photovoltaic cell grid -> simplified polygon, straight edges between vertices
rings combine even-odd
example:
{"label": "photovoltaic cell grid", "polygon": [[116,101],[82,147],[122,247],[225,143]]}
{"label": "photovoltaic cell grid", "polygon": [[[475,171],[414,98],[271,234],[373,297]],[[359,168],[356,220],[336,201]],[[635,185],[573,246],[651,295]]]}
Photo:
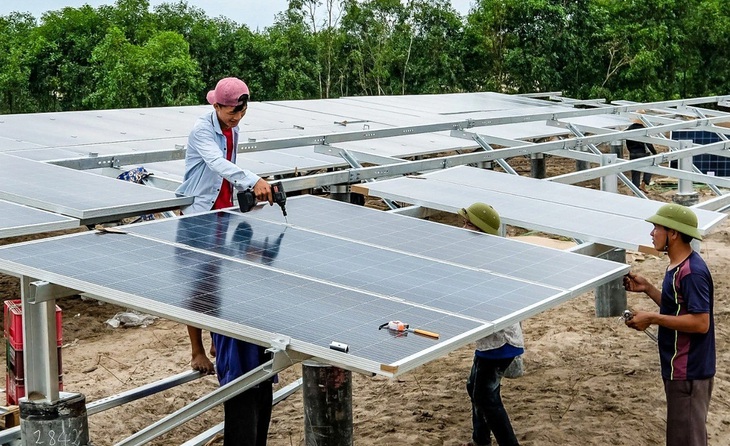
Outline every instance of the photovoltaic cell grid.
{"label": "photovoltaic cell grid", "polygon": [[[448,262],[536,283],[580,293],[598,277],[615,272],[616,263],[586,256],[579,256],[559,250],[488,235],[450,226],[385,212],[308,195],[289,198],[287,202],[289,224],[295,227],[319,232],[345,239],[432,259]],[[256,218],[273,222],[281,222],[283,218],[277,207],[262,206],[254,209],[248,213]]]}
{"label": "photovoltaic cell grid", "polygon": [[[703,154],[693,156],[693,164],[704,173],[712,172],[716,176],[720,176],[725,177],[730,176],[730,158],[724,156],[720,156],[712,154]],[[696,144],[705,145],[720,141],[719,135],[713,132],[705,131],[673,131],[671,134],[671,139],[678,140],[691,140]]]}
{"label": "photovoltaic cell grid", "polygon": [[37,233],[74,228],[79,226],[79,221],[74,219],[32,208],[0,200],[0,238],[4,238]]}
{"label": "photovoltaic cell grid", "polygon": [[[234,328],[228,334],[245,337],[246,331],[236,331],[236,326],[245,326],[267,333],[280,333],[325,348],[334,340],[349,344],[353,355],[386,364],[394,362],[407,354],[433,347],[436,341],[418,336],[409,336],[406,342],[377,329],[384,319],[396,318],[431,327],[439,331],[444,342],[484,324],[467,318],[432,311],[395,300],[283,273],[249,263],[213,256],[205,253],[129,235],[85,233],[77,237],[62,237],[26,245],[13,245],[0,249],[0,265],[6,269],[8,260],[33,277],[92,293],[112,302],[197,325],[213,322],[203,328],[220,332],[220,322],[230,322]],[[264,335],[258,341],[269,342],[273,337]]]}
{"label": "photovoltaic cell grid", "polygon": [[83,224],[118,219],[123,217],[179,207],[192,202],[192,197],[180,197],[171,192],[57,166],[28,160],[0,153],[0,199],[81,219]]}
{"label": "photovoltaic cell grid", "polygon": [[361,244],[280,224],[254,220],[238,213],[219,213],[194,216],[181,219],[130,228],[130,232],[169,242],[175,242],[230,257],[261,262],[269,268],[283,271],[324,283],[332,283],[374,294],[392,297],[424,306],[456,313],[466,314],[484,321],[499,320],[519,312],[525,306],[540,302],[564,291],[563,290],[470,269],[429,258],[418,257],[380,247]]}
{"label": "photovoltaic cell grid", "polygon": [[[636,197],[558,183],[521,176],[507,174],[464,166],[458,166],[428,174],[427,178],[458,185],[463,185],[523,197],[535,198],[541,201],[567,205],[579,209],[589,210],[642,220],[654,214],[658,208],[666,203]],[[725,218],[724,214],[697,208],[698,224],[701,233],[707,232]]]}
{"label": "photovoltaic cell grid", "polygon": [[[368,194],[450,212],[454,212],[477,201],[488,203],[498,211],[504,223],[633,250],[652,250],[649,234],[652,225],[643,220],[653,214],[663,203],[535,179],[461,166],[423,175],[419,177],[406,177],[369,183],[358,187]],[[701,232],[707,232],[725,218],[725,214],[697,209]]]}
{"label": "photovoltaic cell grid", "polygon": [[[319,230],[281,224],[278,206],[250,213],[216,212],[129,226],[130,234],[83,234],[0,248],[0,269],[84,291],[105,300],[267,345],[276,333],[292,337],[292,347],[305,353],[323,355],[332,340],[350,345],[350,353],[343,359],[375,373],[388,374],[380,366],[397,364],[400,373],[426,361],[426,355],[446,352],[570,297],[573,291],[479,270],[473,267],[324,234],[336,216],[359,208],[338,202],[335,215],[319,213]],[[383,323],[395,319],[441,334],[439,341],[412,335],[397,337],[376,328]],[[609,262],[594,270],[593,286],[625,273],[626,266]],[[290,199],[292,217],[308,200]],[[391,227],[410,220],[397,215],[380,213],[390,218]],[[484,251],[473,238],[469,251]],[[278,223],[259,216],[279,214]],[[430,235],[431,243],[440,244],[439,235]],[[574,262],[582,263],[584,257],[572,254]],[[437,229],[443,225],[423,221]]]}

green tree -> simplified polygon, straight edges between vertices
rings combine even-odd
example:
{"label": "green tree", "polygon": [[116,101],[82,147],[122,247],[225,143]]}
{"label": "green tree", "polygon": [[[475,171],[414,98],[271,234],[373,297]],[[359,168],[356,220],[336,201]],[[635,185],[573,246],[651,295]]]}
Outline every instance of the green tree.
{"label": "green tree", "polygon": [[346,0],[343,5],[345,12],[341,22],[346,36],[344,50],[347,54],[347,62],[352,78],[354,93],[366,95],[396,94],[404,91],[402,72],[408,58],[408,49],[410,45],[410,29],[405,22],[409,15],[406,9],[399,0]]}
{"label": "green tree", "polygon": [[118,27],[112,27],[104,38],[94,50],[91,61],[94,65],[95,90],[86,99],[86,104],[93,108],[115,108],[165,106],[197,103],[196,92],[200,87],[199,72],[195,63],[190,57],[188,45],[179,34],[169,31],[157,33],[142,46],[131,44]]}
{"label": "green tree", "polygon": [[238,25],[232,21],[224,18],[209,19],[202,9],[190,6],[185,1],[179,1],[175,3],[164,3],[155,7],[153,15],[157,31],[173,31],[183,36],[189,47],[190,55],[198,64],[201,74],[202,87],[197,93],[198,101],[204,102],[206,93],[222,77],[235,75],[237,70],[236,48],[238,39],[243,38],[248,39],[251,34],[247,27]]}
{"label": "green tree", "polygon": [[82,110],[85,96],[91,92],[91,69],[89,63],[93,49],[104,36],[108,23],[96,10],[87,5],[80,8],[66,8],[44,14],[40,25],[34,29],[29,38],[29,60],[31,93],[38,106],[38,111]]}
{"label": "green tree", "polygon": [[0,113],[15,113],[33,111],[34,107],[29,88],[30,82],[30,70],[28,57],[36,51],[33,47],[34,43],[30,38],[35,25],[35,20],[32,16],[27,14],[13,13],[6,17],[0,17]]}
{"label": "green tree", "polygon": [[312,35],[308,30],[300,15],[294,14],[290,11],[284,11],[277,19],[273,26],[266,29],[264,33],[266,40],[266,48],[259,48],[261,56],[261,65],[257,75],[260,76],[263,99],[301,99],[318,97],[318,74],[321,70],[313,56],[318,52]]}
{"label": "green tree", "polygon": [[403,93],[420,94],[464,91],[464,66],[462,62],[461,51],[463,40],[463,26],[462,19],[447,0],[411,0],[408,4],[410,15],[407,21],[408,28],[404,30],[408,36],[409,42],[406,61],[403,65],[402,74]]}

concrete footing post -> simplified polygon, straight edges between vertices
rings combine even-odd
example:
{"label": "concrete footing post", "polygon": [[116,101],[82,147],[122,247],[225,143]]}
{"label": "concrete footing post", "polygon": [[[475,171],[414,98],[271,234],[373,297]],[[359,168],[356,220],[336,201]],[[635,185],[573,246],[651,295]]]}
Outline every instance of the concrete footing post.
{"label": "concrete footing post", "polygon": [[311,361],[307,361],[302,364],[305,444],[307,446],[353,446],[352,384],[352,372],[336,367]]}
{"label": "concrete footing post", "polygon": [[610,153],[616,154],[617,158],[623,158],[623,141],[619,140],[615,140],[610,142]]}
{"label": "concrete footing post", "polygon": [[60,400],[52,403],[40,402],[34,402],[25,398],[20,400],[20,421],[21,443],[25,445],[60,445],[91,446],[89,439],[88,419],[87,414],[85,396],[81,394],[62,394]]}
{"label": "concrete footing post", "polygon": [[[576,160],[576,171],[581,171],[586,170],[590,168],[590,163],[587,161],[580,160]],[[585,151],[582,147],[577,150],[581,151]]]}
{"label": "concrete footing post", "polygon": [[695,192],[696,193],[684,194],[676,194],[672,197],[672,201],[677,204],[683,205],[689,207],[699,203],[699,194]]}
{"label": "concrete footing post", "polygon": [[[595,309],[596,317],[617,317],[622,315],[627,308],[627,295],[623,285],[623,278],[619,278],[605,284],[597,287],[595,297]],[[626,263],[626,254],[624,249],[617,248],[609,251],[599,256],[601,258],[621,263]]]}
{"label": "concrete footing post", "polygon": [[346,202],[350,203],[350,195],[351,189],[350,185],[331,185],[330,188],[330,195],[332,199],[339,201]]}
{"label": "concrete footing post", "polygon": [[544,179],[546,176],[546,165],[544,155],[543,153],[534,153],[530,155],[531,165],[531,178]]}
{"label": "concrete footing post", "polygon": [[[685,206],[691,206],[697,204],[699,201],[699,194],[694,189],[693,182],[689,180],[680,179],[678,183],[678,193],[673,198],[673,202]],[[679,158],[678,163],[679,169],[688,172],[693,172],[693,161],[692,157]],[[693,143],[691,140],[680,140],[680,150],[687,148],[692,147]]]}

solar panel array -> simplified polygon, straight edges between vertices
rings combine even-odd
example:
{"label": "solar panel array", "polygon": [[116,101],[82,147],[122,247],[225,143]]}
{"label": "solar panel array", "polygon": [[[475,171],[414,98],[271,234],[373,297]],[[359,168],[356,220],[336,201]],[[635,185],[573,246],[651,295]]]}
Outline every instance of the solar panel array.
{"label": "solar panel array", "polygon": [[[629,269],[624,265],[530,245],[433,223],[304,195],[288,200],[289,224],[285,224],[278,207],[262,207],[246,214],[233,211],[208,213],[127,226],[127,234],[87,233],[0,248],[0,270],[31,277],[83,291],[105,300],[265,345],[282,336],[291,337],[290,348],[349,368],[394,376],[487,334],[539,312],[595,286],[620,276]],[[442,335],[436,340],[411,334],[400,336],[377,327],[390,320],[399,320]],[[350,346],[347,354],[328,349],[333,340]]]}
{"label": "solar panel array", "polygon": [[[459,166],[414,177],[404,177],[368,183],[353,189],[371,195],[451,212],[464,208],[477,201],[488,203],[498,211],[503,223],[627,249],[649,251],[653,249],[649,235],[653,225],[644,221],[665,203],[546,181],[463,166]],[[721,213],[697,209],[700,231],[705,233],[721,222],[727,216]]]}
{"label": "solar panel array", "polygon": [[[251,102],[246,118],[241,122],[242,143],[251,138],[256,141],[398,127],[472,119],[569,110],[571,106],[536,99],[495,93],[464,93],[458,94],[370,98],[360,97],[299,101]],[[87,157],[91,152],[103,156],[173,149],[186,143],[188,134],[197,118],[210,110],[209,106],[199,106],[87,111],[14,115],[4,115],[0,123],[0,151],[29,159],[45,161]],[[312,145],[264,152],[239,154],[238,164],[262,176],[279,175],[346,166],[341,158],[314,153]],[[374,154],[401,158],[478,147],[473,141],[449,137],[446,131],[425,135],[413,135],[336,144],[332,147],[356,150]],[[548,125],[542,121],[479,128],[480,133],[516,139],[567,134],[566,130]],[[144,164],[149,172],[175,181],[182,181],[184,166],[182,160]],[[577,118],[594,126],[613,126],[618,117],[590,117]]]}
{"label": "solar panel array", "polygon": [[191,203],[193,198],[177,196],[174,193],[119,180],[39,162],[32,161],[5,154],[0,154],[0,176],[3,180],[0,184],[0,199],[76,218],[83,224],[88,224],[178,207]]}

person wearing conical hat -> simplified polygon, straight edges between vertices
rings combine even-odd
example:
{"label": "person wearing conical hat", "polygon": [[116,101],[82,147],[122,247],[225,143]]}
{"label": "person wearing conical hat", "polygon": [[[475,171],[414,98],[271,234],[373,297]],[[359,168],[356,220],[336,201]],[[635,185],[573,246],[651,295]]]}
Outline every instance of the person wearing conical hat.
{"label": "person wearing conical hat", "polygon": [[[522,364],[515,361],[524,351],[524,339],[520,324],[517,323],[476,341],[476,348],[472,367],[467,383],[467,390],[472,403],[472,439],[463,446],[482,446],[491,444],[491,434],[499,446],[519,446],[518,442],[500,394],[501,380],[503,376],[512,377],[519,376],[519,374],[510,375],[516,364]],[[499,215],[495,209],[487,204],[478,202],[458,211],[459,215],[464,218],[464,228],[499,236],[501,224]]]}
{"label": "person wearing conical hat", "polygon": [[666,446],[707,446],[706,422],[716,369],[715,332],[714,327],[714,288],[712,276],[705,262],[690,244],[693,239],[702,240],[696,214],[689,208],[676,204],[665,204],[646,220],[654,225],[651,235],[654,248],[667,253],[669,262],[660,290],[643,277],[632,272],[623,278],[626,291],[643,292],[659,306],[659,312],[637,311],[625,324],[639,331],[645,330],[651,325],[658,325],[658,342],[661,370],[667,403]]}

